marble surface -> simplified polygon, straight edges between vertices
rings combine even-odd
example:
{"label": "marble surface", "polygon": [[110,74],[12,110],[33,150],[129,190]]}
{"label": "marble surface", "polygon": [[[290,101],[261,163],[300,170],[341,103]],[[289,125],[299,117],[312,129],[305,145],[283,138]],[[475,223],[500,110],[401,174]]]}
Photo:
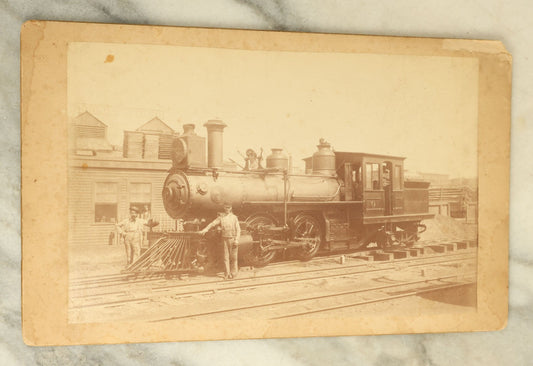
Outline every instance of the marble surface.
{"label": "marble surface", "polygon": [[[44,365],[93,365],[140,364],[203,365],[209,364],[234,365],[264,364],[297,365],[351,364],[364,365],[523,365],[533,363],[533,349],[530,343],[533,325],[533,252],[530,244],[533,228],[528,219],[529,208],[533,206],[529,181],[533,178],[533,167],[530,161],[533,137],[532,119],[533,51],[531,37],[533,30],[531,19],[533,4],[529,0],[443,1],[439,0],[367,1],[317,1],[203,0],[191,1],[165,0],[156,2],[137,0],[112,1],[1,0],[0,5],[2,67],[0,73],[0,153],[4,174],[0,175],[1,214],[0,281],[0,362],[5,365],[31,364]],[[511,175],[510,300],[509,324],[504,331],[480,333],[288,339],[93,346],[47,347],[28,347],[22,342],[20,323],[20,251],[19,32],[21,24],[29,19],[232,28],[340,33],[494,39],[502,40],[514,58]]]}

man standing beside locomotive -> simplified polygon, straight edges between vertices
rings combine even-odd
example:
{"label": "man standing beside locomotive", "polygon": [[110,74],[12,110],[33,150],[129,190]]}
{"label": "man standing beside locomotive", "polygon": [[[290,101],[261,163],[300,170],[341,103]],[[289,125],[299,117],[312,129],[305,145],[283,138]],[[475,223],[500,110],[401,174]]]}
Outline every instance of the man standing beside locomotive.
{"label": "man standing beside locomotive", "polygon": [[126,253],[127,265],[128,266],[132,263],[139,257],[140,253],[141,245],[141,241],[143,234],[143,228],[144,220],[138,218],[138,209],[135,207],[130,207],[130,218],[124,220],[117,224],[117,228],[120,234],[124,237],[124,241]]}
{"label": "man standing beside locomotive", "polygon": [[224,206],[224,213],[220,215],[203,229],[199,232],[203,235],[213,227],[219,225],[221,228],[221,242],[224,255],[225,275],[225,279],[236,277],[238,270],[238,244],[241,230],[237,216],[232,213],[232,206],[227,202]]}

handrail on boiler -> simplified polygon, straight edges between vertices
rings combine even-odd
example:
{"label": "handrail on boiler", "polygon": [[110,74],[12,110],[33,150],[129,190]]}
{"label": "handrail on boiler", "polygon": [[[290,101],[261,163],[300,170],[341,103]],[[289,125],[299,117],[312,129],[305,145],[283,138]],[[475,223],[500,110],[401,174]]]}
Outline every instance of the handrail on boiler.
{"label": "handrail on boiler", "polygon": [[[337,177],[335,176],[328,176],[320,174],[300,174],[288,173],[285,169],[275,168],[269,168],[246,171],[242,170],[233,170],[214,168],[206,168],[191,167],[183,169],[185,171],[200,173],[226,173],[246,175],[285,175],[285,174],[289,177],[319,177],[323,178],[330,177]],[[182,169],[172,167],[169,170],[169,172]]]}

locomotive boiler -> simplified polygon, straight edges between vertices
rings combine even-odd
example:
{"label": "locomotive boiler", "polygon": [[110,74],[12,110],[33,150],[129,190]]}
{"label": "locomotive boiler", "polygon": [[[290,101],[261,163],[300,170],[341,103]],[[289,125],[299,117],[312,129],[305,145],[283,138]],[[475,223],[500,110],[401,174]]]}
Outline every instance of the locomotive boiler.
{"label": "locomotive boiler", "polygon": [[229,202],[242,224],[243,234],[240,242],[247,250],[243,251],[248,262],[257,266],[267,264],[281,251],[288,251],[304,261],[311,258],[318,252],[374,246],[411,245],[418,240],[419,234],[424,228],[420,221],[433,217],[428,211],[428,183],[420,181],[404,181],[403,157],[352,152],[338,152],[333,150],[328,142],[321,139],[314,154],[304,160],[306,165],[305,173],[293,173],[287,156],[279,149],[273,149],[272,153],[266,160],[266,167],[252,170],[225,169],[223,158],[223,132],[226,124],[219,120],[211,120],[204,124],[207,130],[207,139],[196,134],[193,124],[184,125],[184,133],[173,141],[171,154],[173,164],[165,181],[162,194],[165,209],[172,218],[185,220],[188,232],[196,232],[216,217],[223,203]]}

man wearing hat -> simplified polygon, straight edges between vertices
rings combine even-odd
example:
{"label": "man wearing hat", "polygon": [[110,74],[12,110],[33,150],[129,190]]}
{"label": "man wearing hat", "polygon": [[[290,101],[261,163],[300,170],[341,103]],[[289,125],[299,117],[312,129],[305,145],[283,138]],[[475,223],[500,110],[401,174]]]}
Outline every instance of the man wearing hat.
{"label": "man wearing hat", "polygon": [[247,171],[262,169],[262,167],[261,163],[263,151],[261,147],[261,152],[259,156],[257,154],[253,149],[246,149],[245,165],[244,170],[249,170]]}
{"label": "man wearing hat", "polygon": [[138,218],[139,209],[133,206],[130,209],[130,218],[124,220],[117,224],[117,228],[120,235],[124,236],[124,241],[126,253],[127,265],[128,266],[132,263],[139,257],[141,248],[140,246],[142,238],[143,232],[143,228],[144,220]]}
{"label": "man wearing hat", "polygon": [[238,244],[241,230],[237,216],[232,213],[232,207],[230,203],[224,203],[224,212],[204,228],[200,233],[203,235],[213,227],[219,225],[221,229],[222,242],[221,242],[224,255],[225,275],[225,279],[230,279],[236,277],[238,270]]}

